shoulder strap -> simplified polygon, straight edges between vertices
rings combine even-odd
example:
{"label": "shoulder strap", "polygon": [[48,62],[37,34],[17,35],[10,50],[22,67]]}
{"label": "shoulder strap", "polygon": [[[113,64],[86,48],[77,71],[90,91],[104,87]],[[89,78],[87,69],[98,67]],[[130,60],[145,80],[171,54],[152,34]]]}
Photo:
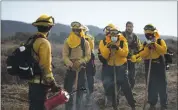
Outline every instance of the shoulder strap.
{"label": "shoulder strap", "polygon": [[30,37],[25,44],[25,46],[26,46],[30,47],[37,56],[39,55],[35,52],[35,51],[33,47],[33,43],[37,40],[35,39],[41,38],[45,38],[41,35],[34,35]]}
{"label": "shoulder strap", "polygon": [[35,35],[31,36],[26,42],[25,45],[31,45],[32,47],[32,45],[35,41],[36,39],[41,38],[45,38],[41,35]]}
{"label": "shoulder strap", "polygon": [[157,38],[157,42],[160,46],[161,44],[161,39],[159,38],[158,40]]}
{"label": "shoulder strap", "polygon": [[83,54],[83,58],[85,55],[85,39],[83,38],[81,38],[81,47]]}
{"label": "shoulder strap", "polygon": [[143,44],[143,47],[145,47],[147,43],[146,44],[146,40]]}
{"label": "shoulder strap", "polygon": [[71,49],[69,46],[69,58],[71,55],[72,47]]}
{"label": "shoulder strap", "polygon": [[133,41],[136,41],[137,43],[137,36],[134,32],[133,34]]}
{"label": "shoulder strap", "polygon": [[105,42],[106,38],[103,39],[103,44],[106,45],[106,40]]}
{"label": "shoulder strap", "polygon": [[[84,57],[85,55],[85,39],[83,38],[81,38],[81,44],[80,44],[83,54]],[[71,49],[69,46],[69,58],[71,55],[72,47]]]}
{"label": "shoulder strap", "polygon": [[122,39],[120,42],[120,47],[123,48],[123,45],[124,41]]}

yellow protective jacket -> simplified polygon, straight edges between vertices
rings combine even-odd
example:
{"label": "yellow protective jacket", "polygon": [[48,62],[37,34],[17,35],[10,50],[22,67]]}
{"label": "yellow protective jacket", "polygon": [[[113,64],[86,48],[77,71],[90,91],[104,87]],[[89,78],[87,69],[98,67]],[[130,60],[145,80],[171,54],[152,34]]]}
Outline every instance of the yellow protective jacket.
{"label": "yellow protective jacket", "polygon": [[[138,63],[142,61],[142,58],[141,57],[137,57],[137,59],[133,54],[130,59],[127,60],[130,60],[132,62]],[[136,51],[141,51],[143,49],[143,45],[141,41],[138,39],[137,40],[138,46],[138,50]]]}
{"label": "yellow protective jacket", "polygon": [[91,52],[94,52],[94,45],[95,47],[94,42],[94,37],[90,36],[91,35],[86,35],[85,38],[89,43]]}
{"label": "yellow protective jacket", "polygon": [[[140,53],[135,56],[138,57],[139,57],[139,56],[143,58],[144,59],[156,59],[160,57],[160,55],[163,55],[167,53],[167,46],[164,40],[162,38],[159,45],[157,42],[157,41],[160,37],[159,34],[156,34],[156,38],[155,36],[156,40],[155,44],[154,42],[155,50],[151,50],[148,48],[148,45],[145,45],[142,50],[143,51],[138,52]],[[151,57],[150,55],[151,51],[152,51]]]}
{"label": "yellow protective jacket", "polygon": [[[35,34],[43,36],[45,38],[37,38],[35,42],[33,44],[33,48],[35,52],[36,52],[38,56],[34,55],[34,56],[39,62],[39,64],[43,72],[42,75],[42,82],[43,84],[47,84],[47,85],[52,81],[54,81],[54,79],[52,71],[52,63],[51,48],[50,42],[48,41],[46,35],[48,34],[46,33],[42,33],[38,32]],[[36,76],[29,82],[34,83],[39,83],[40,81],[40,77],[38,76]]]}
{"label": "yellow protective jacket", "polygon": [[[74,62],[72,61],[78,60],[83,61],[81,62],[86,63],[90,60],[91,56],[91,52],[89,43],[86,39],[84,44],[85,48],[85,55],[83,58],[83,53],[80,43],[82,42],[78,39],[78,35],[77,37],[73,32],[71,32],[68,38],[65,40],[63,48],[63,53],[62,51],[64,63],[67,65],[70,62]],[[71,49],[71,53],[69,57],[69,54],[69,46]],[[76,42],[73,41],[75,40]]]}
{"label": "yellow protective jacket", "polygon": [[[99,49],[101,53],[101,54],[103,57],[104,58],[107,60],[108,65],[112,66],[116,65],[114,66],[118,66],[122,65],[127,62],[128,50],[128,45],[127,41],[123,35],[121,34],[119,37],[119,39],[117,43],[116,44],[118,45],[119,49],[114,51],[106,47],[110,44],[108,43],[112,43],[111,42],[110,40],[107,36],[106,39],[100,41],[99,45]],[[123,48],[120,47],[120,43],[121,39],[123,42]]]}

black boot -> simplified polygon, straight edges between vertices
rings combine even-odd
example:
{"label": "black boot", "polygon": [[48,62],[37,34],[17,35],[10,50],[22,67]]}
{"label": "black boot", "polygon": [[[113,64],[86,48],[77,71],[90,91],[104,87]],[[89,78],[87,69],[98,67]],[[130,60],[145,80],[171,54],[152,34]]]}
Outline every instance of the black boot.
{"label": "black boot", "polygon": [[133,110],[136,110],[135,107],[130,108]]}
{"label": "black boot", "polygon": [[167,110],[167,107],[163,106],[162,105],[160,110]]}
{"label": "black boot", "polygon": [[149,110],[156,110],[156,107],[154,105],[150,105],[150,106]]}

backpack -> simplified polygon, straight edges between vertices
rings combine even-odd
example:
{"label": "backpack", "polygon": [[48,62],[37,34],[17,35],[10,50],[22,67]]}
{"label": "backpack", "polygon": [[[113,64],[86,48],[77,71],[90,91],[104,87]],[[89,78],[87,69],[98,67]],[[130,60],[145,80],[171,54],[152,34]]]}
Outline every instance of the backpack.
{"label": "backpack", "polygon": [[[168,49],[167,48],[167,52],[168,53],[164,54],[165,63],[167,64],[171,64],[172,63],[172,59],[173,53]],[[158,39],[157,42],[160,46],[161,44],[161,39]]]}
{"label": "backpack", "polygon": [[11,55],[8,56],[6,61],[7,67],[7,73],[13,76],[17,76],[21,79],[28,80],[32,79],[35,75],[39,75],[41,76],[42,71],[37,60],[33,57],[33,51],[36,54],[34,50],[33,49],[33,44],[37,38],[42,38],[44,37],[39,35],[35,35],[31,37],[30,37],[25,44],[15,49],[15,51],[13,51]]}

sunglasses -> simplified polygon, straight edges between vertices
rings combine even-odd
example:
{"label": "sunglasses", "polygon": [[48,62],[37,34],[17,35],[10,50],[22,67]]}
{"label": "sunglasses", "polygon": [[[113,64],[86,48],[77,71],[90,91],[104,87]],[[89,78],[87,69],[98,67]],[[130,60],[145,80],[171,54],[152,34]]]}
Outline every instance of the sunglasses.
{"label": "sunglasses", "polygon": [[82,26],[79,22],[72,22],[71,25],[72,28],[78,28]]}

